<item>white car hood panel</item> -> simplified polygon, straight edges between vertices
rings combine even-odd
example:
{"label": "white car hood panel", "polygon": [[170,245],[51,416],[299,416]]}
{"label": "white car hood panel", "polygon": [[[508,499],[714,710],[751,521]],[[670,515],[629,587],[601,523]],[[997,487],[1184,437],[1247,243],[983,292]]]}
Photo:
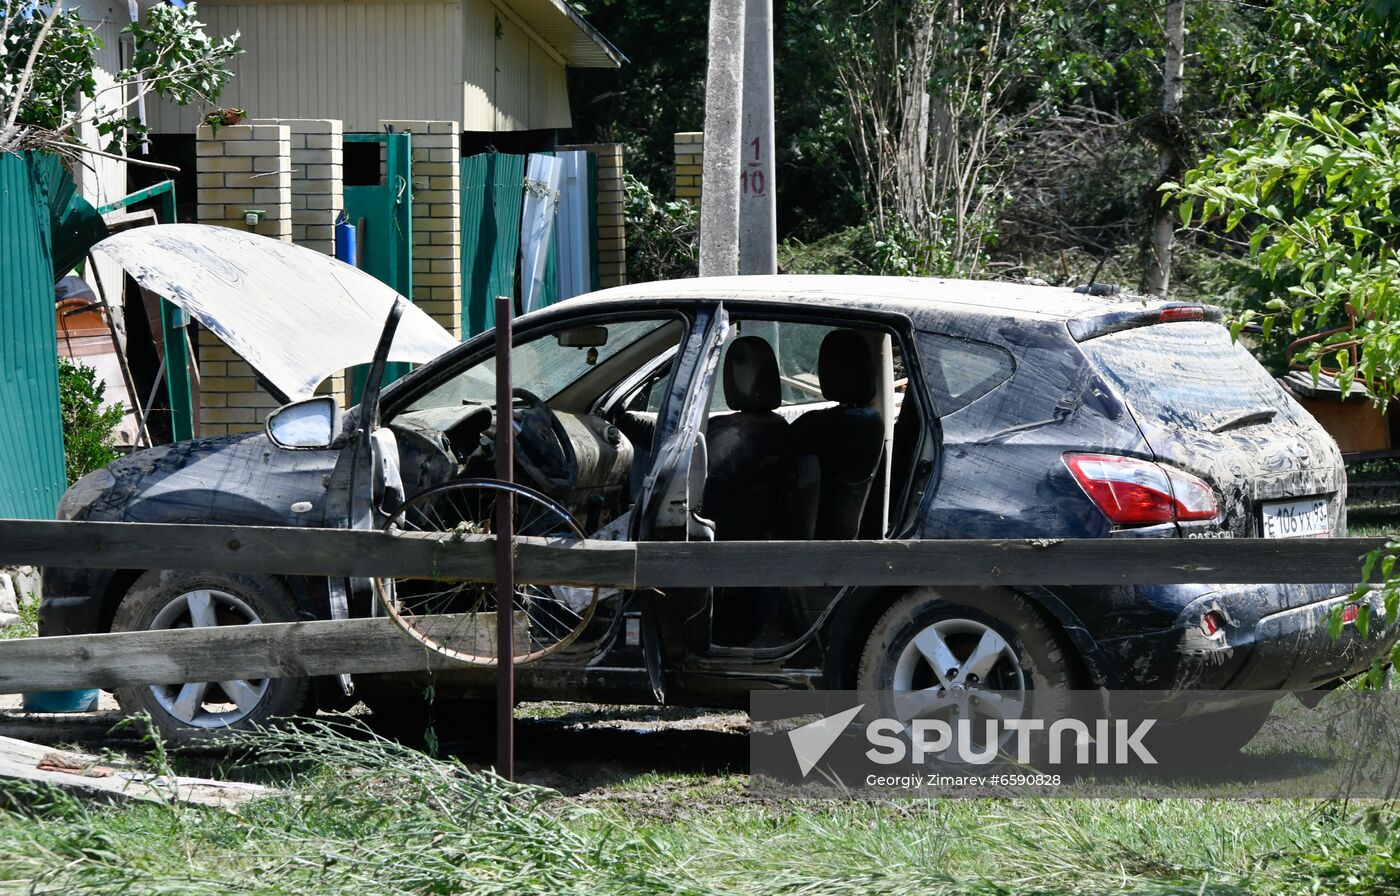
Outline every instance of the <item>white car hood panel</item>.
{"label": "white car hood panel", "polygon": [[[307,248],[231,228],[190,224],[177,224],[137,228],[106,238],[92,249],[117,261],[140,285],[186,311],[292,400],[309,397],[323,380],[345,368],[370,362],[397,292],[369,274]],[[457,339],[420,309],[409,304],[404,310],[387,360],[422,364],[457,345]]]}

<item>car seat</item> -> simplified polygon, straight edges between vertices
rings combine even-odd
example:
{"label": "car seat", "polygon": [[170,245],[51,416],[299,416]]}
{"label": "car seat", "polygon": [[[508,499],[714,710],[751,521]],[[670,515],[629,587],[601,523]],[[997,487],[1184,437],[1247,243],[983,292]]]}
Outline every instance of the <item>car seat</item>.
{"label": "car seat", "polygon": [[771,345],[761,337],[747,336],[736,339],[728,348],[723,371],[724,397],[732,413],[711,418],[708,425],[708,471],[702,507],[705,516],[714,521],[718,540],[762,540],[772,538],[788,446],[788,422],[773,411],[781,404],[781,387],[777,360]]}
{"label": "car seat", "polygon": [[791,461],[783,500],[781,538],[844,540],[857,538],[866,502],[881,464],[886,429],[880,412],[871,406],[879,388],[877,368],[867,340],[858,331],[842,329],[829,332],[819,348],[818,373],[823,397],[838,406],[810,411],[796,420],[790,427]]}

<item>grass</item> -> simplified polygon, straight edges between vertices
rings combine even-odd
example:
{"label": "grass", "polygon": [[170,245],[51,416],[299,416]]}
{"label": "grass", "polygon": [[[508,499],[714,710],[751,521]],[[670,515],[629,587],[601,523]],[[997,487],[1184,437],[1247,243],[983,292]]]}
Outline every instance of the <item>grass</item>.
{"label": "grass", "polygon": [[0,629],[0,640],[22,638],[36,637],[38,633],[38,600],[26,600],[20,602],[19,611],[20,621],[16,624]]}
{"label": "grass", "polygon": [[[521,786],[354,731],[350,737],[323,723],[301,731],[259,735],[249,740],[262,770],[282,788],[276,795],[245,805],[239,813],[152,804],[95,806],[49,791],[0,789],[18,807],[0,811],[0,891],[32,893],[287,894],[701,894],[1290,893],[1395,892],[1397,840],[1388,813],[1355,818],[1341,807],[1286,801],[1109,800],[841,802],[750,801],[706,806],[702,798],[682,817],[589,807],[540,788]],[[650,773],[621,784],[619,795],[646,793],[675,783]]]}
{"label": "grass", "polygon": [[1378,482],[1391,482],[1400,480],[1400,459],[1384,459],[1347,464],[1347,474],[1349,482],[1355,483]]}
{"label": "grass", "polygon": [[1400,509],[1390,505],[1363,505],[1347,507],[1347,535],[1357,537],[1386,537],[1400,535]]}

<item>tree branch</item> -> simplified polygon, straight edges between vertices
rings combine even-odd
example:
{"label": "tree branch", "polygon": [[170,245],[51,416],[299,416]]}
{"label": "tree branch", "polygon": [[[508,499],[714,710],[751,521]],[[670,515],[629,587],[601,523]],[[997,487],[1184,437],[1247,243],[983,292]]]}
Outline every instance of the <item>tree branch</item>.
{"label": "tree branch", "polygon": [[21,107],[23,97],[27,94],[33,75],[36,60],[52,26],[62,9],[63,0],[55,0],[52,9],[40,29],[23,70],[5,123],[7,131],[13,128]]}

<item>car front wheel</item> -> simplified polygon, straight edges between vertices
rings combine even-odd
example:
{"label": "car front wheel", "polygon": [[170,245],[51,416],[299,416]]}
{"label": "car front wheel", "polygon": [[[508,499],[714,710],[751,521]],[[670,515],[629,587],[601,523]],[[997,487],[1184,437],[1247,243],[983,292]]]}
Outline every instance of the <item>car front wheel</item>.
{"label": "car front wheel", "polygon": [[[297,621],[296,603],[286,585],[277,579],[260,576],[151,570],[140,577],[124,597],[112,621],[111,631],[144,631]],[[241,679],[118,688],[115,696],[126,714],[146,712],[166,740],[179,744],[193,744],[217,738],[224,733],[267,725],[275,719],[295,715],[305,707],[309,691],[309,679]]]}

